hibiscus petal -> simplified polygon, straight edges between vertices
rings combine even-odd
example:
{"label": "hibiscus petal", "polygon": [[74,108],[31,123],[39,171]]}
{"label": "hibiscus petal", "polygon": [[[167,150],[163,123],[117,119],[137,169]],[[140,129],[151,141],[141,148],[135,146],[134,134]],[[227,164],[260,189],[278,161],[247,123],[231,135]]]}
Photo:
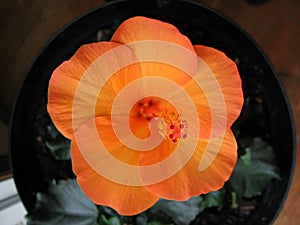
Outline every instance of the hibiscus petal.
{"label": "hibiscus petal", "polygon": [[200,134],[200,138],[206,138],[215,137],[221,134],[230,127],[239,115],[243,104],[243,96],[241,80],[235,63],[223,53],[215,49],[208,47],[198,45],[194,48],[199,57],[198,70],[194,77],[183,87],[192,99],[197,109],[199,117]]}
{"label": "hibiscus petal", "polygon": [[[127,78],[133,79],[140,76],[137,64],[131,65],[129,69],[121,69],[125,66],[136,62],[133,52],[127,47],[116,43],[104,42],[98,42],[81,46],[69,61],[62,63],[53,73],[49,82],[48,95],[48,103],[47,108],[51,118],[58,129],[62,134],[68,138],[72,137],[73,133],[81,124],[95,115],[95,108],[97,97],[106,80],[116,73],[121,73],[121,75],[116,75],[118,82],[114,82],[114,87],[118,90],[118,85],[122,86],[122,82],[127,83]],[[111,98],[101,98],[102,105],[109,105]],[[97,108],[97,114],[107,113],[107,108]],[[108,85],[110,89],[112,85]],[[112,93],[115,89],[111,89]]]}
{"label": "hibiscus petal", "polygon": [[[105,82],[101,88],[101,90],[99,93],[95,107],[95,115],[98,116],[108,115],[112,114],[112,107],[116,98],[120,92],[124,87],[125,89],[127,85],[133,81],[141,77],[140,65],[136,63],[134,63],[126,66],[115,73]],[[136,92],[132,92],[130,97],[129,95],[128,98],[132,98],[133,96],[138,94],[137,90],[134,91]]]}
{"label": "hibiscus petal", "polygon": [[[126,179],[130,180],[134,175],[129,171],[123,170],[124,167],[120,168],[109,159],[102,156],[98,148],[99,144],[95,139],[101,138],[102,142],[113,158],[114,157],[128,164],[135,164],[138,152],[127,149],[122,145],[114,135],[109,118],[105,117],[97,117],[95,123],[101,133],[93,133],[89,122],[81,126],[75,133],[81,136],[80,137],[76,136],[71,142],[71,155],[73,170],[77,177],[78,183],[84,193],[96,204],[108,206],[113,208],[119,213],[123,215],[133,215],[141,212],[152,206],[158,199],[158,197],[151,193],[143,186],[132,186],[119,183],[117,176],[123,176],[119,178],[124,182]],[[115,177],[105,178],[99,171],[99,167],[92,165],[93,162],[99,165],[110,174]],[[81,138],[87,142],[88,152],[84,152],[84,144],[78,139]],[[91,156],[90,159],[87,155]]]}
{"label": "hibiscus petal", "polygon": [[136,16],[126,20],[120,25],[112,36],[111,41],[118,42],[123,44],[127,44],[133,42],[149,40],[158,40],[177,44],[194,52],[193,46],[188,38],[180,33],[176,27],[168,23],[153,19],[140,16]]}
{"label": "hibiscus petal", "polygon": [[182,84],[189,80],[191,76],[193,76],[197,69],[197,57],[193,47],[188,38],[180,33],[177,28],[170,24],[157,20],[139,16],[128,19],[122,23],[115,32],[111,40],[112,41],[125,44],[132,48],[136,56],[141,64],[142,76],[161,76]]}
{"label": "hibiscus petal", "polygon": [[[196,45],[194,47],[198,56],[206,63],[209,68],[216,78],[223,96],[226,107],[226,119],[224,119],[226,122],[226,129],[229,129],[233,123],[237,118],[240,114],[243,103],[243,95],[241,79],[237,68],[236,64],[223,53],[213,48],[208,47],[204,46]],[[205,94],[209,101],[211,100],[212,96],[216,96],[215,92],[214,85],[215,80],[211,79],[207,79],[203,82],[202,87],[206,86],[205,90]],[[213,115],[219,115],[212,111]],[[223,120],[221,117],[220,120]],[[214,104],[218,104],[217,102]]]}
{"label": "hibiscus petal", "polygon": [[[193,106],[196,108],[197,112],[198,120],[198,124],[193,124],[191,125],[198,126],[199,130],[198,136],[192,136],[195,138],[209,138],[213,136],[212,131],[213,124],[212,117],[216,118],[215,114],[219,111],[215,110],[213,115],[212,111],[213,109],[210,107],[219,107],[223,105],[219,104],[210,104],[204,91],[199,87],[198,83],[194,80],[190,80],[188,83],[183,86],[184,91],[190,96]],[[224,120],[219,123],[215,122],[215,130],[219,131],[219,132],[224,130],[225,125],[223,126],[226,117],[226,113],[225,110],[220,112],[221,115],[217,116],[220,117]],[[187,109],[188,111],[191,106],[184,103],[186,106],[183,108],[185,112]],[[180,93],[176,93],[174,96],[175,100],[180,98]],[[214,98],[214,102],[219,102],[217,98]],[[219,93],[219,97],[220,95],[222,93]],[[219,128],[222,126],[222,129]]]}
{"label": "hibiscus petal", "polygon": [[[143,147],[147,148],[149,146],[147,142],[143,142],[144,140],[137,139],[132,148],[130,148],[130,140],[136,131],[136,129],[142,129],[134,126],[131,128],[133,132],[127,131],[124,136],[117,136],[116,132],[117,129],[114,125],[110,117],[106,116],[101,117],[97,117],[88,121],[78,128],[74,134],[74,139],[84,159],[93,169],[106,178],[120,184],[137,186],[141,186],[145,185],[140,181],[139,158],[140,154],[144,154],[151,158],[153,153],[160,151],[159,162],[167,157],[174,149],[176,145],[171,146],[167,145],[169,141],[163,139],[160,134],[157,134],[161,137],[162,141],[156,143],[148,152]],[[155,123],[155,119],[147,125],[151,127],[151,123]],[[147,163],[141,166],[148,166]],[[125,117],[120,116],[120,120]],[[164,148],[164,153],[160,152]],[[107,170],[108,166],[112,170]],[[152,144],[153,140],[149,140]]]}
{"label": "hibiscus petal", "polygon": [[[187,200],[188,198],[220,189],[229,178],[234,167],[237,157],[237,145],[234,136],[229,129],[224,136],[217,137],[210,140],[200,140],[193,155],[186,165],[175,175],[159,183],[146,186],[154,194],[163,198],[174,200]],[[200,162],[206,164],[202,161],[206,154],[216,155],[213,161],[209,165],[205,165],[206,169],[203,169]],[[143,180],[148,180],[146,172],[141,174]],[[150,159],[145,157],[139,159],[144,163]],[[184,152],[186,149],[182,149]],[[171,168],[174,165],[170,165]]]}

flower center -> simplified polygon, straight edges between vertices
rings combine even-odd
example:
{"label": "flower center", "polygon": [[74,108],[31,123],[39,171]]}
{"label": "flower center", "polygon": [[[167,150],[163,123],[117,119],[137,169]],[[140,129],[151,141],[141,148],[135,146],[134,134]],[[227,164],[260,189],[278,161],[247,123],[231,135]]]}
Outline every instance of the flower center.
{"label": "flower center", "polygon": [[158,97],[147,97],[138,101],[134,106],[131,111],[130,116],[135,119],[141,121],[146,121],[148,126],[151,120],[156,118],[160,118],[163,120],[158,123],[157,127],[159,133],[166,139],[170,139],[173,143],[177,143],[181,139],[187,138],[187,121],[182,119],[180,115],[177,112],[174,106],[165,100]]}

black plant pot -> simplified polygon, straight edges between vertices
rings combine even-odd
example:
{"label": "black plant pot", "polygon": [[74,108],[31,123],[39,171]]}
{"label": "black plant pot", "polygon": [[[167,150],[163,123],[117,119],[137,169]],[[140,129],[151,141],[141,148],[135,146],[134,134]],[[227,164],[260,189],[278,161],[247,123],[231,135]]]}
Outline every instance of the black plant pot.
{"label": "black plant pot", "polygon": [[[228,56],[237,62],[243,83],[243,90],[246,97],[259,98],[263,105],[261,106],[266,113],[262,116],[248,111],[252,109],[244,109],[240,118],[232,128],[239,127],[240,132],[251,132],[256,136],[266,137],[273,146],[281,173],[281,180],[273,182],[264,193],[259,205],[251,214],[244,224],[272,224],[280,210],[288,191],[294,166],[295,140],[293,121],[285,93],[270,62],[254,41],[243,30],[230,20],[219,13],[195,2],[186,0],[172,1],[159,0],[155,1],[122,0],[124,1],[113,1],[97,8],[77,19],[67,26],[50,41],[35,60],[20,90],[15,106],[11,124],[11,155],[14,178],[18,190],[23,203],[28,212],[32,212],[36,202],[36,193],[44,190],[48,187],[36,153],[39,149],[36,144],[37,132],[35,125],[42,107],[45,111],[45,100],[47,92],[48,82],[53,70],[65,60],[67,59],[83,44],[97,41],[97,34],[100,29],[108,32],[102,32],[103,38],[109,38],[111,34],[118,25],[127,18],[138,15],[154,18],[174,24],[183,34],[189,37],[192,43],[210,46],[225,52]],[[66,174],[72,174],[70,162],[66,161],[61,167],[66,169]]]}

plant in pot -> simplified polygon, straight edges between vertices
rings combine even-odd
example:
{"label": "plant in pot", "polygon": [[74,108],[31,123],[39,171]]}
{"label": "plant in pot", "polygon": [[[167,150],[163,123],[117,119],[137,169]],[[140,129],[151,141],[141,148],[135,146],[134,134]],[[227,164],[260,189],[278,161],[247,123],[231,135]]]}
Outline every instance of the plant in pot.
{"label": "plant in pot", "polygon": [[[276,217],[287,191],[293,165],[294,141],[292,120],[285,96],[272,67],[264,55],[248,35],[225,17],[208,8],[193,2],[183,1],[114,1],[99,7],[73,22],[55,37],[40,54],[28,74],[16,102],[11,131],[11,154],[15,181],[23,203],[28,211],[28,224],[233,224],[270,224]],[[197,162],[195,170],[184,170],[184,166],[195,167],[189,164],[195,158]],[[240,78],[242,82],[244,104],[239,118],[232,124],[239,114],[243,103]],[[210,170],[214,166],[215,170],[207,175],[196,175]],[[201,158],[194,154],[201,144]],[[123,164],[115,164],[114,159],[122,160]],[[223,79],[219,74],[225,74],[227,79]],[[159,167],[166,160],[169,164]],[[200,69],[202,76],[196,76]],[[99,181],[99,174],[105,177]],[[186,201],[173,201],[164,199],[182,200]]]}

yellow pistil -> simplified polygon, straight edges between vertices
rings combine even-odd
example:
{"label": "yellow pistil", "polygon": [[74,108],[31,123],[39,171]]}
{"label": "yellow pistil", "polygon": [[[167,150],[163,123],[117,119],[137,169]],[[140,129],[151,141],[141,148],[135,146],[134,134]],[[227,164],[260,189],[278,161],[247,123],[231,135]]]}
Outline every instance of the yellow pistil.
{"label": "yellow pistil", "polygon": [[[177,143],[179,140],[187,138],[187,121],[185,120],[181,120],[181,117],[173,112],[169,113],[167,111],[163,113],[161,113],[157,116],[161,118],[162,118],[165,124],[166,129],[165,132],[164,134],[163,132],[163,137],[170,140],[174,143]],[[162,126],[158,126],[158,129],[162,129]]]}

